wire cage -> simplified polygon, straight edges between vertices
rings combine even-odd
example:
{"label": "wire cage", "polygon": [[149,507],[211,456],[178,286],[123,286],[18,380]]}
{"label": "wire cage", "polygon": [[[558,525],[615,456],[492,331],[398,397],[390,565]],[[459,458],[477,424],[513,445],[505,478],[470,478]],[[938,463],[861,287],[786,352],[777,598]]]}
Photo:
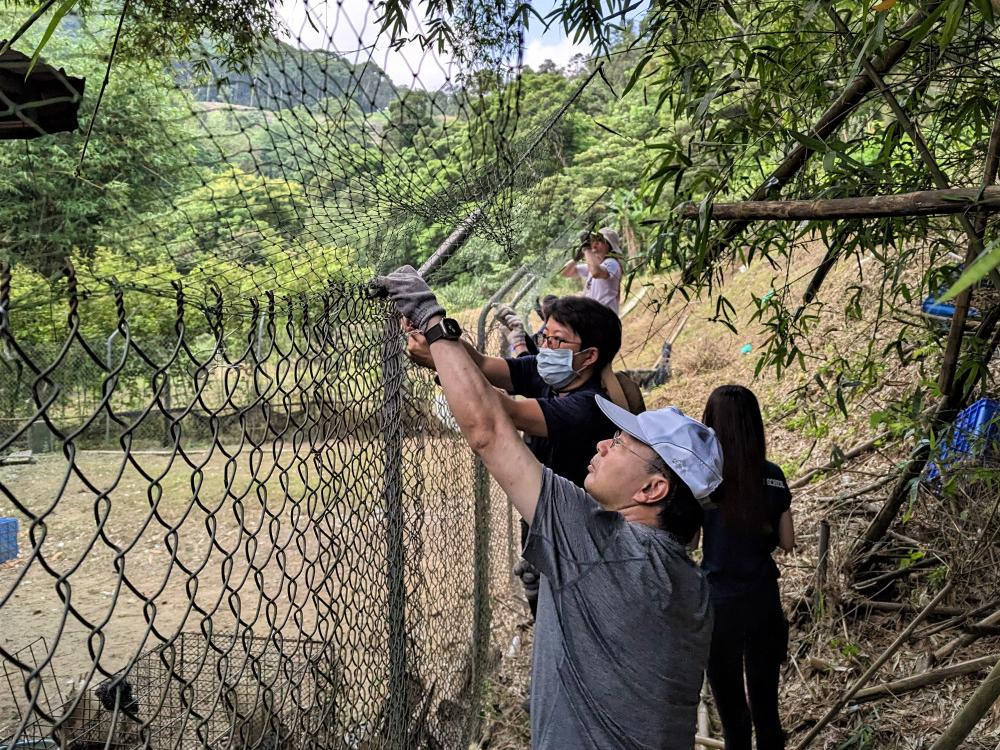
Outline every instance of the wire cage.
{"label": "wire cage", "polygon": [[[18,743],[0,749],[58,747],[73,750],[151,748],[316,748],[337,746],[336,693],[340,678],[338,662],[323,642],[227,634],[182,633],[174,640],[143,653],[131,666],[92,687],[42,696],[27,722]],[[30,657],[45,650],[43,641],[21,651]],[[20,682],[5,670],[6,681],[12,690]],[[63,716],[57,724],[48,720],[47,715]]]}

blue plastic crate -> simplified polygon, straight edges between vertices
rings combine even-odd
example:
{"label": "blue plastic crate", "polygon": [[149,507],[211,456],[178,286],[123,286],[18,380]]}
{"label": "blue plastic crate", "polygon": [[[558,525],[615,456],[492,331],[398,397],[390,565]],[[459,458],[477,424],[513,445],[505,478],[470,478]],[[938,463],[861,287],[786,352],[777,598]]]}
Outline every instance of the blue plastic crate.
{"label": "blue plastic crate", "polygon": [[928,471],[928,479],[934,479],[940,476],[942,470],[963,459],[982,456],[992,451],[1000,438],[1000,401],[983,397],[959,413],[949,440],[939,448],[937,462],[931,464]]}
{"label": "blue plastic crate", "polygon": [[0,564],[18,557],[18,521],[14,518],[0,518]]}

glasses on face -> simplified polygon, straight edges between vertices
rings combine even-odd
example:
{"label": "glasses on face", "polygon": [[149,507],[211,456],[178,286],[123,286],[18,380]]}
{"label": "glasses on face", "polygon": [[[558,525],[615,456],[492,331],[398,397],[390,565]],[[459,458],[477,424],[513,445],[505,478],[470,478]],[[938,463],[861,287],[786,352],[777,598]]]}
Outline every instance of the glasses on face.
{"label": "glasses on face", "polygon": [[538,346],[547,348],[556,349],[562,348],[564,344],[574,345],[579,345],[583,342],[564,339],[558,336],[550,336],[540,332],[534,335],[534,341]]}
{"label": "glasses on face", "polygon": [[658,461],[645,457],[631,449],[622,440],[623,430],[617,430],[611,439],[611,444],[612,448],[616,447],[620,447],[639,458],[650,468],[657,472],[663,472],[663,468]]}

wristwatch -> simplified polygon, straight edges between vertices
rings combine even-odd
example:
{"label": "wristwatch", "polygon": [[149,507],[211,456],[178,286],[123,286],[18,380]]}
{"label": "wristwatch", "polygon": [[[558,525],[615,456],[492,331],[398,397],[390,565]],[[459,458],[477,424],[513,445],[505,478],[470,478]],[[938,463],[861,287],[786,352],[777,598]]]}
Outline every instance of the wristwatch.
{"label": "wristwatch", "polygon": [[445,317],[441,321],[427,329],[425,333],[426,340],[429,345],[440,339],[454,341],[459,340],[462,334],[462,330],[459,323],[454,319]]}

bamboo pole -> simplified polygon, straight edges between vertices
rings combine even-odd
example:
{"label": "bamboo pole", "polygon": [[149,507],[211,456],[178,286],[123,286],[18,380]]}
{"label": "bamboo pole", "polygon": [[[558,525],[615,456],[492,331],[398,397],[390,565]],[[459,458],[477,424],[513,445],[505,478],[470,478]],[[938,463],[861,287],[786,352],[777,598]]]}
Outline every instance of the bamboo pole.
{"label": "bamboo pole", "polygon": [[894,697],[903,693],[912,691],[957,676],[971,674],[992,666],[1000,660],[1000,655],[989,655],[941,668],[929,670],[915,675],[857,691],[852,700],[856,703],[868,701],[890,696]]}
{"label": "bamboo pole", "polygon": [[[714,221],[806,220],[837,220],[867,218],[964,214],[971,211],[1000,211],[1000,187],[988,187],[980,194],[979,188],[950,188],[898,194],[889,194],[830,199],[773,201],[751,201],[712,204],[708,217]],[[699,205],[685,202],[675,210],[683,218],[697,218],[699,211]]]}
{"label": "bamboo pole", "polygon": [[963,708],[959,712],[945,731],[931,747],[930,750],[954,750],[959,747],[986,713],[1000,697],[1000,660],[994,666],[990,673]]}
{"label": "bamboo pole", "polygon": [[908,639],[919,624],[951,591],[952,584],[950,580],[931,601],[853,684],[845,691],[841,695],[818,722],[809,731],[796,746],[794,750],[803,750],[808,747],[824,728],[835,718],[851,699],[875,674]]}

